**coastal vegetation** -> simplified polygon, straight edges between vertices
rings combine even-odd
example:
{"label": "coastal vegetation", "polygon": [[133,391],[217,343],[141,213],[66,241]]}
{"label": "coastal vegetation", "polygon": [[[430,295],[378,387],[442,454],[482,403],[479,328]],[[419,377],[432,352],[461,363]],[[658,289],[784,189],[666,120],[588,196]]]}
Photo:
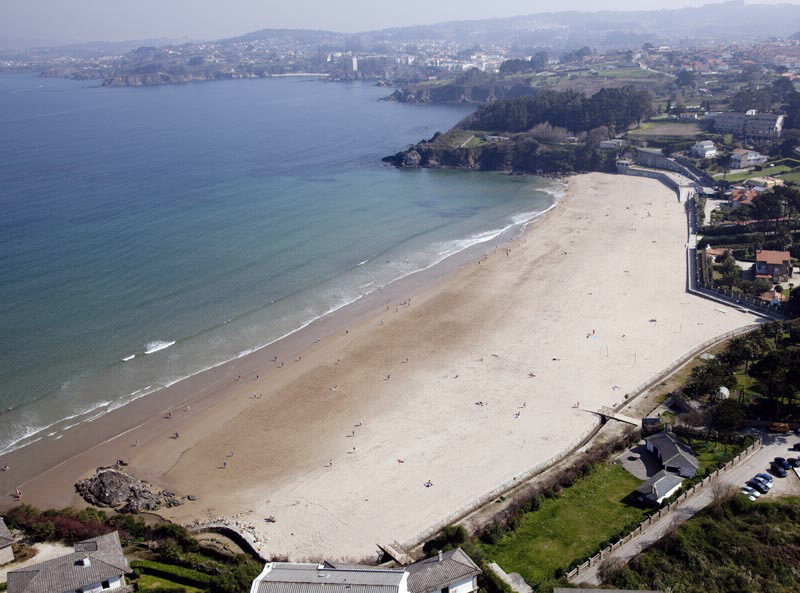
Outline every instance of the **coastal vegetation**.
{"label": "coastal vegetation", "polygon": [[20,505],[9,510],[4,516],[9,527],[23,531],[31,542],[56,541],[70,544],[117,530],[127,556],[131,562],[139,590],[176,593],[242,593],[248,591],[252,581],[262,569],[262,564],[243,554],[226,553],[204,546],[183,527],[172,523],[161,522],[151,525],[137,515],[125,514],[108,515],[104,512],[93,508],[78,509],[40,510],[28,505]]}
{"label": "coastal vegetation", "polygon": [[621,88],[604,88],[589,98],[574,91],[546,91],[531,97],[524,97],[495,102],[481,106],[459,126],[473,130],[491,130],[514,133],[527,131],[544,122],[570,130],[575,133],[588,131],[603,126],[612,131],[623,131],[653,114],[651,93],[629,86]]}
{"label": "coastal vegetation", "polygon": [[735,497],[719,505],[714,505],[703,511],[657,543],[634,558],[626,566],[612,566],[606,571],[603,582],[625,589],[672,591],[676,593],[722,593],[732,591],[740,593],[785,593],[796,591],[798,580],[797,567],[800,563],[800,498],[791,497],[752,504],[742,497]]}

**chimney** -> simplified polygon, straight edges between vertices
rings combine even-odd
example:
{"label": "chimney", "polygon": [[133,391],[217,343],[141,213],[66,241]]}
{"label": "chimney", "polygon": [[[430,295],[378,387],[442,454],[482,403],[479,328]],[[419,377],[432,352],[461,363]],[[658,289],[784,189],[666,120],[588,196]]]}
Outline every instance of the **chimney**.
{"label": "chimney", "polygon": [[438,555],[438,562],[442,562],[442,552],[443,551],[439,550]]}

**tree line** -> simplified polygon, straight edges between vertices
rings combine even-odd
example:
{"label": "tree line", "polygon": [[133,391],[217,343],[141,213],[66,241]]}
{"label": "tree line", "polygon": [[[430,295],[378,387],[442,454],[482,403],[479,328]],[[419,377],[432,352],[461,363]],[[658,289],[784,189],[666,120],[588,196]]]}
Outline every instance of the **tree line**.
{"label": "tree line", "polygon": [[462,126],[472,130],[488,130],[508,132],[524,132],[543,122],[577,132],[588,131],[601,126],[605,126],[618,132],[623,131],[653,114],[652,97],[649,91],[631,86],[619,88],[604,88],[589,98],[573,90],[561,91],[549,90],[530,96],[496,101],[479,107],[474,114],[466,119]]}

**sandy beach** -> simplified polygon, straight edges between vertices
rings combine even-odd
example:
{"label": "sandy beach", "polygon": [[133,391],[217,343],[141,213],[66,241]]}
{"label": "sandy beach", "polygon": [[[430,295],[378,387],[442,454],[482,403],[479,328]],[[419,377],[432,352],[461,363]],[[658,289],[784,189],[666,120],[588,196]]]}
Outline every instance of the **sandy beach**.
{"label": "sandy beach", "polygon": [[[99,420],[94,435],[83,430],[87,452],[61,458],[50,450],[47,468],[37,461],[35,446],[11,455],[12,472],[0,477],[0,487],[7,492],[22,483],[25,501],[45,507],[77,503],[72,486],[76,478],[118,458],[127,459],[134,474],[183,495],[195,494],[198,500],[162,513],[180,523],[242,513],[267,540],[262,553],[302,558],[373,557],[378,543],[414,541],[425,529],[574,444],[599,421],[589,410],[622,401],[625,394],[703,341],[756,320],[750,315],[685,293],[686,213],[673,192],[653,180],[604,174],[573,176],[562,202],[518,240],[497,249],[487,246],[487,255],[415,295],[383,302],[342,331],[332,323],[319,329],[320,341],[265,351],[179,385],[162,398],[138,403],[126,413],[150,413],[150,418],[117,438],[118,427],[127,427],[123,414]],[[170,419],[157,411],[172,408]]]}

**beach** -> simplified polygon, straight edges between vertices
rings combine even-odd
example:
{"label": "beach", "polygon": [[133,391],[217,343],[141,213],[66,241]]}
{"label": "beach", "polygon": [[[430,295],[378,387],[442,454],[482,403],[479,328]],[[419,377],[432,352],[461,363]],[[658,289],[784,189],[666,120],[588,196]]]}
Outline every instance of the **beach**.
{"label": "beach", "polygon": [[262,553],[299,559],[374,558],[377,543],[412,543],[428,528],[566,450],[591,431],[600,419],[591,410],[621,402],[628,392],[704,341],[756,320],[753,316],[686,293],[686,216],[673,191],[649,179],[595,173],[572,177],[562,201],[518,239],[504,245],[486,245],[482,254],[437,282],[423,283],[404,294],[388,289],[355,314],[331,316],[290,339],[183,382],[72,431],[57,443],[44,441],[10,454],[11,470],[0,477],[4,493],[20,485],[26,502],[45,507],[80,503],[71,484],[97,467],[124,458],[133,474],[182,495],[194,494],[198,500],[160,513],[182,523],[237,515],[254,524],[264,542]]}

